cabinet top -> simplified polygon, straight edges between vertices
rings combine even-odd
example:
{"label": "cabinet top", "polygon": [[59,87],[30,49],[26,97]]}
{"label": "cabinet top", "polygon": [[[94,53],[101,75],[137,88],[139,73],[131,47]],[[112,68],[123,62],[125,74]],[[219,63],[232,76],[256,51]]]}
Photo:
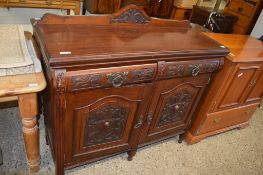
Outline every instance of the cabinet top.
{"label": "cabinet top", "polygon": [[206,35],[224,45],[230,49],[230,52],[227,57],[230,61],[235,62],[244,62],[259,61],[263,61],[263,42],[260,41],[252,37],[247,35],[225,34],[205,33]]}
{"label": "cabinet top", "polygon": [[49,14],[44,15],[40,20],[31,20],[34,28],[34,34],[41,49],[45,60],[52,66],[80,64],[90,64],[133,61],[143,61],[164,60],[168,58],[179,58],[204,57],[223,56],[228,53],[228,49],[222,46],[200,32],[191,28],[188,21],[179,21],[151,18],[137,6],[131,5],[121,9],[118,13],[111,15],[87,16],[61,16]]}

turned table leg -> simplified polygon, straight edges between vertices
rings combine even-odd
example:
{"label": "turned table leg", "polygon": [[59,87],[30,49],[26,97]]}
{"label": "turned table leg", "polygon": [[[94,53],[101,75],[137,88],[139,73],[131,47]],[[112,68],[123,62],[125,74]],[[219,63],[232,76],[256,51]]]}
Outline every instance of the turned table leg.
{"label": "turned table leg", "polygon": [[38,113],[37,94],[35,93],[31,93],[33,94],[27,94],[19,95],[18,98],[18,102],[20,114],[20,116],[22,120],[23,130],[23,134],[26,151],[28,163],[29,168],[30,167],[31,172],[37,172],[39,169],[40,158],[39,141],[39,133],[36,116]]}

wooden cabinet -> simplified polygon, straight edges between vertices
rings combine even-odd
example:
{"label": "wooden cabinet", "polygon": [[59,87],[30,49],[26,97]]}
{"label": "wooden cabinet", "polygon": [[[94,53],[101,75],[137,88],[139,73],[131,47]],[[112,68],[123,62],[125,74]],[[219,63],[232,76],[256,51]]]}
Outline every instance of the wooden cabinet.
{"label": "wooden cabinet", "polygon": [[233,28],[234,29],[233,33],[238,34],[249,34],[251,31],[263,7],[263,1],[261,0],[250,1],[240,0],[230,0],[226,6],[224,10],[224,14],[236,16],[238,17],[238,21],[235,24]]}
{"label": "wooden cabinet", "polygon": [[187,134],[187,141],[189,144],[196,143],[206,137],[235,128],[247,126],[249,120],[262,99],[263,95],[263,57],[260,56],[263,47],[261,42],[251,37],[238,35],[232,36],[228,36],[216,34],[207,34],[207,35],[230,48],[230,54],[226,57],[223,70],[215,76],[214,80],[202,105],[192,126]]}
{"label": "wooden cabinet", "polygon": [[174,0],[152,0],[151,8],[150,12],[151,10],[151,16],[155,17],[164,18],[170,18],[173,6],[173,4]]}
{"label": "wooden cabinet", "polygon": [[[202,34],[192,29],[187,21],[181,21],[163,20],[149,17],[136,6],[131,5],[113,15],[93,16],[78,16],[66,17],[48,14],[44,16],[41,20],[33,21],[34,27],[34,35],[43,55],[43,63],[48,85],[43,95],[44,112],[47,135],[47,140],[51,148],[56,165],[56,174],[63,174],[66,169],[124,152],[128,152],[128,160],[132,159],[139,147],[180,134],[181,138],[185,133],[209,82],[212,77],[223,66],[223,57],[227,54],[228,50]],[[179,45],[175,43],[181,41]]]}
{"label": "wooden cabinet", "polygon": [[7,7],[19,7],[38,8],[47,8],[62,9],[66,9],[68,14],[70,14],[70,10],[74,10],[74,11],[77,16],[80,12],[80,0],[64,0],[60,1],[52,0],[7,0],[3,0],[1,1],[0,2],[0,6]]}
{"label": "wooden cabinet", "polygon": [[82,14],[85,15],[87,9],[90,13],[105,14],[109,14],[115,12],[119,10],[121,5],[121,0],[84,0],[83,3],[83,5]]}

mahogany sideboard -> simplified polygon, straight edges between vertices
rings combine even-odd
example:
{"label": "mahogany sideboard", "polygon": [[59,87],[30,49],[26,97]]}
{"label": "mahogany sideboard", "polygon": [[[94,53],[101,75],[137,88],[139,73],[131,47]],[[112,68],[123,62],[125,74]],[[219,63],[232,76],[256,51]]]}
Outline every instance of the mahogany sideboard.
{"label": "mahogany sideboard", "polygon": [[41,0],[0,0],[0,7],[20,7],[37,8],[41,8],[60,9],[66,9],[68,15],[70,14],[70,10],[74,10],[76,16],[80,14],[80,4],[81,0]]}
{"label": "mahogany sideboard", "polygon": [[191,28],[189,22],[185,21],[164,20],[148,17],[142,9],[131,4],[113,15],[93,16],[60,16],[48,14],[44,15],[41,20],[32,20],[34,31],[34,36],[42,53],[42,60],[47,82],[47,87],[43,94],[43,101],[47,141],[51,148],[56,167],[56,174],[64,174],[64,168],[68,169],[79,165],[97,160],[124,152],[128,152],[128,160],[132,159],[139,147],[180,134],[179,142],[181,142],[208,84],[213,76],[223,65],[223,57],[228,53],[228,49],[201,33]]}
{"label": "mahogany sideboard", "polygon": [[263,94],[263,43],[257,39],[244,35],[230,35],[207,33],[208,36],[226,46],[230,49],[230,54],[225,59],[225,63],[223,68],[215,77],[211,85],[203,104],[201,106],[196,118],[187,134],[186,139],[187,143],[191,144],[196,143],[209,136],[224,132],[236,128],[243,128],[247,126],[249,120],[262,100]]}

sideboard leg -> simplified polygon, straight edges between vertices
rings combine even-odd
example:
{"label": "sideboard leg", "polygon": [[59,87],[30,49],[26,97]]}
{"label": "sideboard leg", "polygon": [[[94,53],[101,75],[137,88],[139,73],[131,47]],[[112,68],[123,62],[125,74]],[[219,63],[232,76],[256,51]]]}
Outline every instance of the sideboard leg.
{"label": "sideboard leg", "polygon": [[37,93],[32,93],[34,94],[27,94],[19,95],[18,98],[18,102],[19,106],[20,116],[22,120],[23,130],[23,134],[26,151],[28,163],[29,168],[30,167],[31,172],[37,172],[39,169],[40,160],[39,139],[39,131],[37,123],[37,119],[36,115],[38,114]]}
{"label": "sideboard leg", "polygon": [[83,3],[82,11],[82,15],[85,15],[86,13],[86,8],[85,8]]}
{"label": "sideboard leg", "polygon": [[133,158],[136,153],[136,150],[132,150],[128,152],[128,158],[127,159],[128,161],[132,161]]}
{"label": "sideboard leg", "polygon": [[180,143],[180,145],[185,138],[185,133],[179,135],[178,143]]}

